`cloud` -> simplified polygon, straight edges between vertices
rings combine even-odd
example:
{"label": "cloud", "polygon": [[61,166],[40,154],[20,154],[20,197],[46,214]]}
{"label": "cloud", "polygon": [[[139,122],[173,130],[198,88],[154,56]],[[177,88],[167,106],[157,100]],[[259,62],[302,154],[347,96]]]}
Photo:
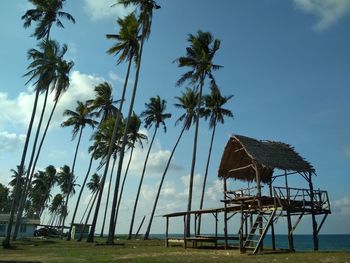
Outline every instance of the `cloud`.
{"label": "cloud", "polygon": [[[160,143],[155,143],[151,152],[147,163],[146,172],[146,177],[157,177],[161,175],[164,171],[169,158],[171,153],[169,150],[163,150],[159,144]],[[134,151],[130,167],[130,172],[134,175],[140,176],[142,172],[146,155],[148,149],[148,145],[144,143],[144,149],[137,148]],[[168,169],[168,172],[174,171],[178,171],[182,170],[182,167],[176,164],[174,158],[173,158]],[[144,130],[140,132],[147,135],[147,131]],[[125,158],[128,161],[129,155],[128,153]]]}
{"label": "cloud", "polygon": [[[70,86],[66,93],[62,95],[59,101],[54,115],[50,125],[51,129],[59,127],[60,124],[63,120],[63,112],[67,109],[75,109],[77,100],[84,101],[94,97],[94,86],[106,80],[97,76],[81,73],[78,71],[73,71],[70,77]],[[31,89],[27,89],[27,91],[22,92],[15,98],[9,98],[7,93],[0,92],[0,130],[12,125],[15,127],[22,126],[22,128],[27,128],[31,115],[35,94]],[[48,96],[48,101],[44,118],[44,123],[48,118],[54,103],[53,101],[54,97],[53,92]],[[37,117],[42,107],[43,95],[39,99],[37,110]]]}
{"label": "cloud", "polygon": [[9,133],[6,131],[0,131],[0,152],[11,152],[16,150],[17,149],[24,143],[25,139],[26,136],[24,134],[18,135],[14,133]]}
{"label": "cloud", "polygon": [[295,5],[301,10],[306,13],[309,13],[317,17],[318,21],[313,28],[318,31],[322,31],[327,29],[334,25],[343,17],[350,14],[350,0],[294,0]]}
{"label": "cloud", "polygon": [[334,211],[339,214],[342,215],[350,216],[350,196],[345,196],[332,202],[332,206],[334,207]]}
{"label": "cloud", "polygon": [[99,0],[84,0],[85,6],[84,4],[84,9],[90,16],[93,21],[96,21],[106,19],[113,17],[115,18],[119,17],[123,17],[127,15],[133,11],[133,8],[130,7],[126,8],[122,5],[114,5],[118,1],[114,0],[107,0],[103,1]]}
{"label": "cloud", "polygon": [[345,155],[350,158],[350,146],[346,146],[344,150]]}

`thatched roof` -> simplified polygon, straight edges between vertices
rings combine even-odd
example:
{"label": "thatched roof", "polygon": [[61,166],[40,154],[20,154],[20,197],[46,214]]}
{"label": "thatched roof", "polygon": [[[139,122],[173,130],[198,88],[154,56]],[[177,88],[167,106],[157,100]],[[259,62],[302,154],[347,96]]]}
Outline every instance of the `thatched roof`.
{"label": "thatched roof", "polygon": [[244,136],[236,135],[230,138],[225,148],[220,164],[218,176],[222,178],[227,177],[245,181],[255,181],[255,171],[252,165],[254,159],[257,162],[261,180],[263,182],[269,182],[271,178],[274,168],[288,171],[305,172],[314,172],[314,169],[311,164],[303,159],[299,154],[295,152],[294,148],[287,144],[281,142],[269,141],[262,141]]}

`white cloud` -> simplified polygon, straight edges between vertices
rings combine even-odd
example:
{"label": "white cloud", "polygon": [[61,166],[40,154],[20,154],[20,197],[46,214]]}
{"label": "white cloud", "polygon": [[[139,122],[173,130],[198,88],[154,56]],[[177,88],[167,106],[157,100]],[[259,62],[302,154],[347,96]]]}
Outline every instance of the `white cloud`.
{"label": "white cloud", "polygon": [[333,206],[335,211],[340,214],[343,215],[350,216],[350,196],[345,196],[341,198],[332,202],[332,206]]}
{"label": "white cloud", "polygon": [[300,9],[306,13],[310,13],[317,17],[318,20],[314,27],[315,30],[320,31],[326,30],[335,24],[343,17],[350,14],[350,0],[294,0],[295,5]]}
{"label": "white cloud", "polygon": [[23,135],[18,135],[14,133],[9,133],[6,131],[0,131],[0,152],[9,152],[14,151],[20,147],[23,142],[24,144],[25,138],[26,136],[22,134]]}
{"label": "white cloud", "polygon": [[127,15],[134,10],[132,9],[134,8],[126,8],[122,5],[114,5],[118,1],[114,0],[107,0],[103,1],[99,0],[84,0],[85,4],[84,6],[84,10],[88,13],[93,21],[94,21],[111,18],[112,17],[116,18],[119,17],[123,17]]}
{"label": "white cloud", "polygon": [[350,157],[350,146],[346,146],[344,150],[345,155],[348,157]]}
{"label": "white cloud", "polygon": [[[155,143],[152,149],[147,163],[146,172],[146,177],[158,177],[164,172],[166,164],[168,160],[171,153],[169,150],[163,150],[159,144]],[[130,172],[134,175],[140,176],[142,172],[146,155],[148,149],[148,145],[144,143],[144,149],[142,150],[138,148],[134,151],[130,167]],[[168,172],[173,171],[177,171],[182,170],[182,167],[176,164],[174,157],[168,169]],[[147,131],[144,130],[140,132],[147,135]],[[128,153],[125,158],[127,161],[129,157]]]}
{"label": "white cloud", "polygon": [[[96,76],[81,73],[78,71],[73,71],[70,77],[70,86],[66,93],[63,94],[59,101],[51,123],[51,129],[59,126],[63,119],[63,113],[65,109],[75,109],[77,100],[85,101],[94,97],[94,86],[101,82],[105,81],[103,78]],[[19,125],[23,128],[27,128],[31,115],[35,94],[32,90],[28,89],[27,91],[22,92],[15,98],[9,98],[7,93],[0,92],[0,129],[3,129],[9,125],[16,127]],[[48,97],[48,101],[46,109],[45,120],[47,120],[54,104],[53,100],[54,96],[52,92]],[[42,107],[43,95],[40,96],[37,111],[37,115],[38,117]]]}

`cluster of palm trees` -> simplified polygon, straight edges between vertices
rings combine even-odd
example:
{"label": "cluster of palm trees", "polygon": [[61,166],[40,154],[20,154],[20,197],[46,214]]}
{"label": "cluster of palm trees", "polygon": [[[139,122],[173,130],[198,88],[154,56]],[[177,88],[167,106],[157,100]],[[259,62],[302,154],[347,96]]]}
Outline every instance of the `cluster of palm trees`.
{"label": "cluster of palm trees", "polygon": [[[68,210],[69,199],[75,192],[76,181],[75,172],[77,157],[84,129],[89,126],[93,129],[89,151],[91,156],[83,182],[80,189],[73,213],[67,239],[70,239],[73,224],[76,220],[77,213],[85,186],[91,191],[91,197],[80,223],[88,224],[92,213],[92,222],[87,242],[93,242],[96,226],[100,212],[104,188],[108,173],[110,173],[106,203],[104,210],[101,237],[106,224],[107,208],[111,206],[107,244],[113,244],[121,200],[134,150],[138,144],[141,149],[148,136],[140,132],[142,121],[146,129],[154,128],[148,148],[135,198],[128,238],[132,237],[135,219],[141,190],[146,173],[148,161],[155,138],[160,127],[166,132],[166,122],[172,115],[166,111],[167,101],[157,96],[152,97],[145,104],[145,109],[139,116],[133,111],[137,90],[144,44],[150,36],[153,12],[161,7],[153,0],[118,0],[117,4],[134,7],[134,11],[126,17],[117,19],[119,30],[118,34],[106,34],[107,39],[116,41],[107,53],[117,57],[117,64],[127,63],[127,70],[120,100],[114,100],[112,84],[106,82],[98,84],[95,88],[95,98],[84,102],[78,101],[75,110],[68,109],[63,113],[66,118],[61,127],[73,127],[72,139],[78,138],[73,157],[71,169],[64,165],[57,174],[54,167],[48,166],[45,171],[36,171],[35,169],[48,128],[60,97],[69,87],[69,73],[73,66],[73,62],[64,60],[68,47],[50,39],[50,31],[53,24],[63,28],[60,18],[66,18],[75,23],[74,17],[62,10],[65,0],[30,0],[36,8],[27,11],[23,17],[25,27],[29,27],[33,21],[37,23],[33,36],[39,40],[38,49],[28,50],[28,57],[31,61],[25,76],[29,77],[28,83],[34,83],[36,94],[31,118],[20,164],[13,183],[14,196],[11,208],[11,217],[6,238],[3,244],[9,248],[12,223],[17,212],[16,225],[19,226],[23,211],[41,216],[46,207],[51,215],[49,223],[60,227],[63,231]],[[144,238],[148,239],[164,181],[175,152],[185,131],[194,126],[195,130],[189,188],[188,204],[187,209],[191,211],[193,183],[196,161],[199,124],[201,118],[209,119],[209,125],[212,130],[212,134],[203,185],[200,208],[203,207],[205,189],[212,147],[218,122],[223,123],[225,117],[232,117],[231,111],[223,107],[233,96],[222,96],[212,73],[222,67],[213,63],[214,56],[220,47],[220,41],[216,39],[208,32],[198,31],[195,35],[189,34],[186,55],[175,60],[179,68],[189,68],[178,80],[177,85],[190,84],[180,96],[176,97],[175,107],[183,111],[175,123],[182,126],[162,175]],[[44,101],[33,143],[28,169],[24,172],[24,166],[38,103],[41,93]],[[41,129],[49,92],[55,92],[54,105],[44,130]],[[131,72],[135,73],[127,115],[122,114]],[[55,195],[50,206],[48,204],[54,184],[60,185],[61,192]],[[98,162],[97,170],[101,170],[101,177],[95,172],[87,184],[94,160]],[[35,189],[42,194],[36,197],[30,189]],[[126,151],[130,151],[129,158],[125,163],[124,158]],[[210,94],[204,95],[206,86],[210,88]],[[190,233],[189,216],[186,230]],[[30,207],[25,205],[29,200],[34,204]],[[110,188],[115,179],[114,191]],[[123,179],[121,171],[125,167]],[[41,131],[42,135],[40,142],[38,141]]]}

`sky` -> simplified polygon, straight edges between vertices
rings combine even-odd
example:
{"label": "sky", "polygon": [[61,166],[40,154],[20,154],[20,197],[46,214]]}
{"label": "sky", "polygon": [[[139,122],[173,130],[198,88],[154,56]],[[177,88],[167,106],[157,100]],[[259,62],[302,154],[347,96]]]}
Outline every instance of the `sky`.
{"label": "sky", "polygon": [[[195,34],[199,30],[211,32],[214,37],[221,40],[221,46],[214,59],[215,63],[224,66],[214,74],[223,94],[235,96],[225,106],[233,112],[235,117],[218,126],[210,165],[204,207],[209,208],[222,206],[222,181],[218,180],[217,172],[225,145],[233,134],[245,135],[258,139],[275,140],[290,144],[315,167],[318,176],[314,178],[314,188],[328,190],[332,212],[324,224],[321,234],[350,234],[347,220],[350,215],[350,121],[349,87],[350,79],[350,0],[344,0],[224,0],[220,1],[200,0],[189,0],[166,1],[158,0],[162,8],[154,12],[151,35],[144,48],[138,91],[135,104],[135,113],[141,113],[150,97],[158,95],[167,101],[167,110],[174,116],[166,122],[168,130],[159,132],[149,160],[136,217],[135,229],[145,215],[147,222],[162,172],[182,127],[173,125],[181,113],[173,105],[186,87],[176,87],[175,83],[184,72],[173,61],[186,53],[188,33]],[[76,142],[71,140],[71,128],[60,128],[64,109],[75,109],[76,101],[94,98],[94,86],[108,80],[113,86],[115,100],[120,97],[126,69],[125,65],[116,65],[116,57],[107,54],[106,50],[113,45],[113,41],[106,39],[105,34],[118,33],[116,18],[124,16],[133,10],[118,6],[110,7],[116,0],[67,0],[64,9],[75,17],[76,25],[64,20],[65,29],[53,28],[51,37],[69,47],[66,58],[74,61],[75,65],[70,75],[70,88],[61,98],[38,163],[39,170],[51,164],[58,168],[66,164],[71,166]],[[26,51],[37,46],[37,41],[32,37],[33,27],[24,30],[21,17],[31,5],[25,0],[5,0],[0,3],[1,40],[0,52],[0,183],[7,184],[11,179],[11,170],[19,164],[34,98],[33,88],[23,76],[29,63]],[[186,210],[193,137],[193,129],[185,134],[176,152],[164,185],[151,233],[164,233],[165,220],[158,215]],[[136,192],[147,148],[146,144],[144,150],[136,148],[122,201],[117,233],[127,233]],[[198,208],[211,132],[204,120],[200,123],[198,155],[195,173],[193,207]],[[88,150],[92,130],[85,129],[76,165],[76,175],[80,184],[86,172],[89,160]],[[309,218],[304,218],[295,233],[311,233],[311,224]],[[309,185],[297,175],[290,177],[290,186],[304,188]],[[214,231],[214,220],[209,217],[204,219],[203,231],[209,233]],[[182,220],[170,224],[170,231],[182,233]],[[78,213],[78,219],[91,196],[86,190],[83,195],[83,204]],[[237,189],[247,186],[237,181],[229,181],[229,189]],[[277,233],[286,233],[286,223],[282,218],[277,227]],[[70,200],[69,210],[72,211],[77,195]],[[102,212],[96,229],[100,232]],[[43,223],[48,220],[49,214],[44,212]],[[219,231],[223,232],[223,221],[219,221]],[[54,105],[50,96],[48,109]],[[149,135],[153,132],[143,128],[143,132]],[[106,195],[101,203],[104,208],[106,201]],[[275,185],[285,185],[282,179]],[[131,85],[129,85],[127,100],[130,96]],[[203,90],[208,93],[208,84]]]}

